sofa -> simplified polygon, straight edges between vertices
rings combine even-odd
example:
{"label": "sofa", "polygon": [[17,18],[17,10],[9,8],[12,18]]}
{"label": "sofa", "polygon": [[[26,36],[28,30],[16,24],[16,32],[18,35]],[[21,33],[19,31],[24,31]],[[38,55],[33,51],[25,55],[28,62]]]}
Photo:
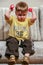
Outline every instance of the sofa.
{"label": "sofa", "polygon": [[[43,55],[43,50],[42,52],[43,48],[43,6],[39,7],[31,7],[35,10],[37,18],[37,19],[33,25],[31,25],[30,30],[30,34],[31,38],[34,42],[35,50],[36,51],[35,55],[40,55],[38,56]],[[8,8],[0,8],[0,52],[3,56],[3,58],[5,53],[6,47],[6,39],[8,36],[9,29],[10,27],[8,23],[7,24],[4,17],[6,10],[7,12]],[[31,15],[30,11],[27,16],[31,16]],[[15,15],[15,13],[13,14],[13,13],[12,11],[11,15],[14,15]],[[19,52],[21,50],[20,48]],[[20,55],[20,57],[21,57],[21,56]]]}

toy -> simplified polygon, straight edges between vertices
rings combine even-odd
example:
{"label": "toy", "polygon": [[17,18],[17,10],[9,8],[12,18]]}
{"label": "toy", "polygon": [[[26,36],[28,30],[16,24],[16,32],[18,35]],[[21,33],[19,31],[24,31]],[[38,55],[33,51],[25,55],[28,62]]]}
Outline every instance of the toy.
{"label": "toy", "polygon": [[11,4],[10,6],[10,10],[13,11],[14,7],[14,4]]}
{"label": "toy", "polygon": [[29,8],[28,11],[31,12],[32,12],[32,8]]}

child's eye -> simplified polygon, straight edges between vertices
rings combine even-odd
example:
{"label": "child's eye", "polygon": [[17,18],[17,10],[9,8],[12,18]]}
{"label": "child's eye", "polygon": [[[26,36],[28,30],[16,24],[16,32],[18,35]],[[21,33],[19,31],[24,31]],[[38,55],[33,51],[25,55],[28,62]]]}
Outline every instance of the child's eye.
{"label": "child's eye", "polygon": [[22,15],[25,16],[25,14]]}
{"label": "child's eye", "polygon": [[22,14],[25,16],[27,14]]}

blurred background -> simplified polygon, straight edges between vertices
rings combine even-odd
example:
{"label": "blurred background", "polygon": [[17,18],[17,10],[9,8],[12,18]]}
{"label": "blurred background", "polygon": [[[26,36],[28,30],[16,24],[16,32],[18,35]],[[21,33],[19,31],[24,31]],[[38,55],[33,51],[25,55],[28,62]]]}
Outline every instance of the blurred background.
{"label": "blurred background", "polygon": [[0,7],[9,7],[9,5],[13,3],[14,4],[15,4],[20,1],[24,1],[28,3],[29,6],[35,6],[40,7],[38,6],[43,5],[43,0],[0,0]]}

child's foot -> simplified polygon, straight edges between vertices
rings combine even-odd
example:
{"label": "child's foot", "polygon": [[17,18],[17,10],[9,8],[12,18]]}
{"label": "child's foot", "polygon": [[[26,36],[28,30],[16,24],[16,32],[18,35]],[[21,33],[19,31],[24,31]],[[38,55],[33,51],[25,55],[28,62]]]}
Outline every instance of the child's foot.
{"label": "child's foot", "polygon": [[16,62],[15,56],[14,55],[10,55],[10,61],[15,62]]}
{"label": "child's foot", "polygon": [[29,62],[29,57],[25,56],[23,58],[23,62],[21,63],[25,64],[28,64]]}

